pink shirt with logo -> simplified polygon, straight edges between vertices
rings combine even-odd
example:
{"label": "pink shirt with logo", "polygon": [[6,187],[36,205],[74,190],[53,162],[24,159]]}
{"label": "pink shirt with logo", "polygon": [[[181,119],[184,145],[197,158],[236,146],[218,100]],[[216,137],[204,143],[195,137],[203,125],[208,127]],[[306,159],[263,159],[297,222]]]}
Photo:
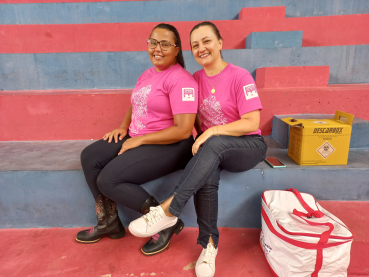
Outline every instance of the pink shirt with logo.
{"label": "pink shirt with logo", "polygon": [[[217,83],[218,74],[211,77],[206,76],[204,69],[201,70],[194,73],[194,77],[198,83],[199,89],[199,106],[198,111],[202,123],[201,127],[202,131],[214,126],[227,124],[239,120],[242,115],[249,112],[257,110],[262,110],[262,106],[258,94],[255,83],[250,73],[246,70],[240,67],[228,63],[221,73]],[[255,132],[249,133],[246,135],[261,134],[260,129]],[[216,82],[215,93],[211,93],[212,87],[210,82],[213,86]]]}
{"label": "pink shirt with logo", "polygon": [[129,127],[129,135],[133,137],[155,132],[174,126],[174,119],[173,115],[188,113],[197,113],[198,103],[198,86],[191,74],[184,69],[178,64],[176,64],[165,70],[158,73],[154,67],[150,68],[143,73],[139,78],[131,95],[132,111],[131,123]]}

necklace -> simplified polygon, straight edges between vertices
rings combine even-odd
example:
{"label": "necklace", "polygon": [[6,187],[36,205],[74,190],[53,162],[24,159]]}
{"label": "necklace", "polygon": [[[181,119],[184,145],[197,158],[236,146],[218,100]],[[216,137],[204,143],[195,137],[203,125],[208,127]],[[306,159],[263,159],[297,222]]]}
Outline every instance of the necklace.
{"label": "necklace", "polygon": [[205,75],[208,81],[212,88],[211,91],[211,93],[215,93],[215,87],[218,81],[220,76],[223,69],[223,61],[222,63],[222,67],[217,79],[214,85],[211,84],[210,79],[209,81],[207,74],[206,76],[206,72]]}

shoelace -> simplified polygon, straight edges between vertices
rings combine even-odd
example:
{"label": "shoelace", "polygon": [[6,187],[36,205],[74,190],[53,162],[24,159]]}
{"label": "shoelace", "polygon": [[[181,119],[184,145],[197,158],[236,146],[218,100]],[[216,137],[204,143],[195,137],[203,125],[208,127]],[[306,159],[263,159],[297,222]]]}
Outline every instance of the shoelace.
{"label": "shoelace", "polygon": [[213,258],[215,254],[215,249],[211,243],[210,242],[207,246],[204,256],[202,260],[202,263],[211,264],[213,260]]}
{"label": "shoelace", "polygon": [[150,227],[153,223],[156,223],[160,218],[161,220],[162,216],[159,211],[159,208],[155,207],[150,207],[150,212],[143,216],[143,217],[147,222]]}

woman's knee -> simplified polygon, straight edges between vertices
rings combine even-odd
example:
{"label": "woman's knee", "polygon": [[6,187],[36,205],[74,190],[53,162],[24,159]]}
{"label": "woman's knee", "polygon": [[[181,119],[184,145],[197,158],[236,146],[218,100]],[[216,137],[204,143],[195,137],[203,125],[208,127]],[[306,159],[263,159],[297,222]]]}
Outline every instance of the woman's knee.
{"label": "woman's knee", "polygon": [[109,192],[113,187],[113,181],[109,175],[109,174],[104,173],[104,169],[103,171],[101,171],[97,178],[96,183],[99,190],[105,195],[109,194]]}
{"label": "woman's knee", "polygon": [[203,149],[214,153],[218,153],[222,151],[225,146],[224,142],[223,144],[222,141],[223,140],[225,139],[218,136],[212,136],[206,141],[203,147],[205,148]]}
{"label": "woman's knee", "polygon": [[84,169],[90,167],[100,169],[105,165],[103,161],[106,161],[109,156],[107,154],[107,150],[108,150],[104,145],[105,141],[96,141],[83,149],[80,155],[81,162],[82,166]]}
{"label": "woman's knee", "polygon": [[80,158],[83,169],[84,168],[89,165],[91,165],[91,161],[95,160],[93,159],[94,157],[91,145],[90,145],[86,147],[81,151]]}
{"label": "woman's knee", "polygon": [[90,151],[91,153],[90,148],[92,147],[89,147],[92,145],[90,145],[86,147],[82,150],[82,151],[80,155],[81,162],[84,162],[88,160],[90,156]]}

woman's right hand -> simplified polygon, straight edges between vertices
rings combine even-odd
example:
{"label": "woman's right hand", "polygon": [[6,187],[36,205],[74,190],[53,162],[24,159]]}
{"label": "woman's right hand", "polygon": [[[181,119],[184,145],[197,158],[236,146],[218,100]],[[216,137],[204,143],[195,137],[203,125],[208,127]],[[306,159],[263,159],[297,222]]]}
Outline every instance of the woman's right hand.
{"label": "woman's right hand", "polygon": [[118,141],[118,139],[121,140],[127,135],[127,130],[123,128],[118,128],[114,130],[105,134],[103,137],[103,140],[108,140],[108,144],[109,143],[113,140],[113,137],[116,144]]}

